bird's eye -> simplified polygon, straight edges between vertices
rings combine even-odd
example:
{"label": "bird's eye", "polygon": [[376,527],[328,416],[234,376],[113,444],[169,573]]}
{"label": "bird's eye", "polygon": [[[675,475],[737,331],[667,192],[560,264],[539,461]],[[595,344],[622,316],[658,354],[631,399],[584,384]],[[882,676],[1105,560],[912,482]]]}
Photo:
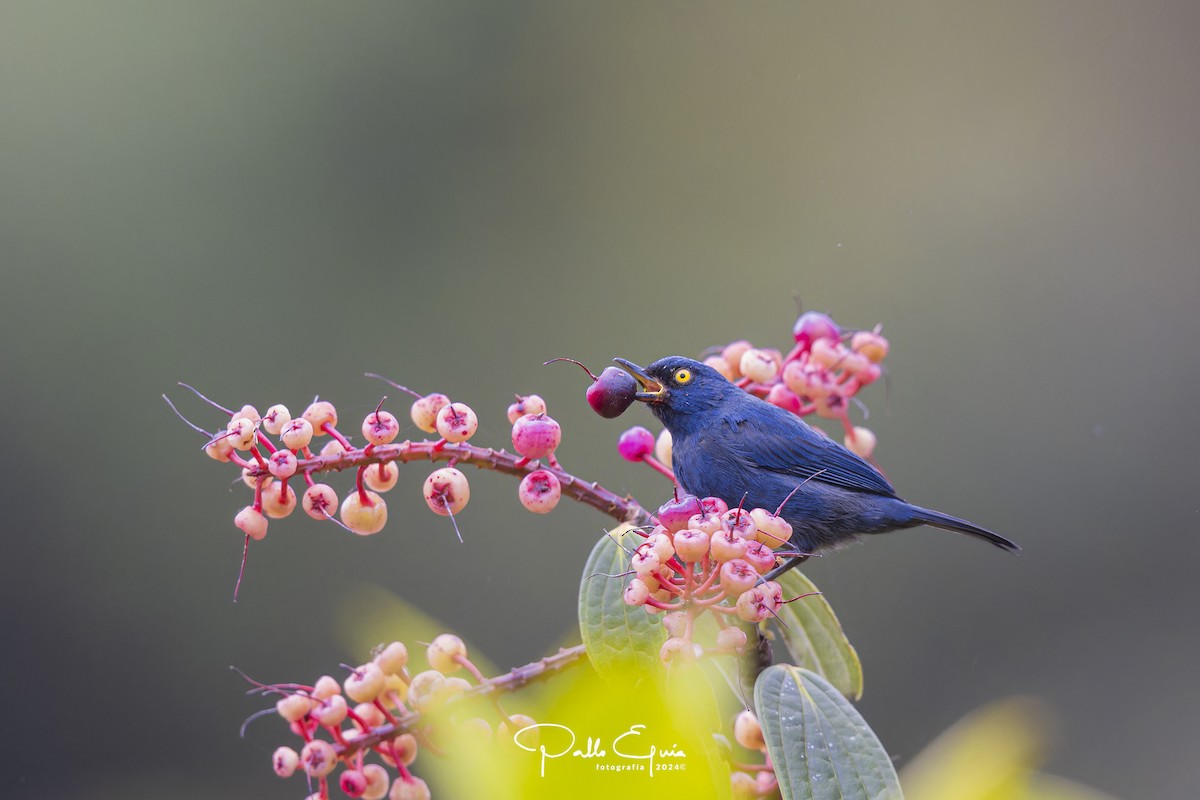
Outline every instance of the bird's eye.
{"label": "bird's eye", "polygon": [[677,370],[674,376],[674,381],[678,384],[686,384],[692,379],[692,373],[687,368]]}

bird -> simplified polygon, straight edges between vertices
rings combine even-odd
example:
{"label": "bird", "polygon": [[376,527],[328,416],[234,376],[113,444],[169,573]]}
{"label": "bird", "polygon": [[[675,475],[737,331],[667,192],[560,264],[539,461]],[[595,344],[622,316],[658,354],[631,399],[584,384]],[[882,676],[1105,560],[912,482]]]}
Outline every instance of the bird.
{"label": "bird", "polygon": [[763,508],[779,514],[792,528],[791,544],[802,554],[813,554],[838,547],[869,534],[927,525],[981,539],[1007,551],[1018,551],[1020,546],[1002,536],[969,521],[910,503],[899,497],[890,482],[870,463],[808,425],[796,415],[744,391],[712,367],[687,357],[667,356],[643,368],[623,358],[613,359],[637,380],[636,400],[644,402],[672,436],[672,467],[680,488],[698,497],[719,497],[731,506],[741,502],[746,509]]}

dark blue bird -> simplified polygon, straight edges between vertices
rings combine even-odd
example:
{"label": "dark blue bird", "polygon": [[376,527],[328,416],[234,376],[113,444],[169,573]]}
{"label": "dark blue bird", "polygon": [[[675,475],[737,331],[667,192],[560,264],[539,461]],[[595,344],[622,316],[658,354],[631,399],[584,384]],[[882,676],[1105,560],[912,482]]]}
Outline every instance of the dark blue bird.
{"label": "dark blue bird", "polygon": [[887,479],[868,462],[813,429],[797,416],[743,391],[714,369],[692,359],[672,355],[643,368],[623,359],[614,359],[636,378],[640,390],[636,394],[665,426],[673,438],[673,468],[680,486],[692,495],[719,497],[734,506],[745,496],[744,507],[774,510],[795,490],[779,514],[793,527],[792,543],[802,553],[812,553],[854,540],[858,535],[926,525],[975,536],[1011,552],[1020,549],[1016,544],[993,532],[956,517],[914,505],[900,499]]}

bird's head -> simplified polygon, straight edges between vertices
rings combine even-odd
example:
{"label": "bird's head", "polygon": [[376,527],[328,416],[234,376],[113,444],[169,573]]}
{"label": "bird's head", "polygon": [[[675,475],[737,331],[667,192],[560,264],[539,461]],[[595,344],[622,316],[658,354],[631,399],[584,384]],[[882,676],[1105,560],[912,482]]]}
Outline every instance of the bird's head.
{"label": "bird's head", "polygon": [[644,368],[627,360],[619,358],[613,359],[637,380],[639,391],[635,394],[636,399],[646,402],[653,413],[675,435],[692,427],[712,424],[710,413],[718,409],[731,397],[743,393],[716,370],[696,360],[678,356],[670,356],[658,360]]}

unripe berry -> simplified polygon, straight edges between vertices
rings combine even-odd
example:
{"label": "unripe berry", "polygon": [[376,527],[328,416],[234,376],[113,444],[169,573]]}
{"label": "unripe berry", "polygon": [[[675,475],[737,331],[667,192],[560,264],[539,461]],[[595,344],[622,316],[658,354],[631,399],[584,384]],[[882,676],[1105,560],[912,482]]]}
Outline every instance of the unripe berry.
{"label": "unripe berry", "polygon": [[626,372],[614,366],[609,366],[601,374],[586,390],[586,399],[595,412],[603,417],[612,419],[620,415],[636,401],[637,381]]}
{"label": "unripe berry", "polygon": [[442,408],[438,413],[436,419],[436,430],[441,437],[452,443],[464,442],[473,436],[478,427],[478,418],[474,411],[468,406],[462,403],[451,403]]}
{"label": "unripe berry", "polygon": [[373,662],[369,662],[353,670],[342,683],[346,696],[356,703],[371,702],[378,698],[386,686],[383,672],[378,665]]}
{"label": "unripe berry", "polygon": [[792,527],[786,520],[765,509],[758,508],[751,510],[750,515],[755,528],[755,539],[771,548],[777,548],[785,544],[790,540],[792,533]]}
{"label": "unripe berry", "polygon": [[833,368],[849,352],[835,340],[822,339],[813,343],[810,357],[814,363],[827,368]]}
{"label": "unripe berry", "polygon": [[762,729],[760,724],[754,713],[748,710],[744,710],[735,717],[734,726],[734,738],[741,746],[751,750],[765,751],[766,746]]}
{"label": "unripe berry", "polygon": [[771,548],[761,542],[755,540],[747,542],[746,548],[742,558],[754,568],[759,574],[764,574],[774,567],[776,563],[776,557]]}
{"label": "unripe berry", "polygon": [[313,717],[322,725],[329,727],[339,727],[348,715],[348,705],[344,697],[340,694],[335,694],[325,699],[311,712]]}
{"label": "unripe berry", "polygon": [[766,600],[763,588],[756,587],[748,590],[741,594],[736,601],[735,610],[738,617],[747,622],[755,623],[762,622],[770,616],[772,610]]}
{"label": "unripe berry", "polygon": [[316,436],[326,435],[325,424],[335,428],[338,420],[336,410],[332,403],[325,401],[315,401],[306,408],[302,415],[311,425]]}
{"label": "unripe berry", "polygon": [[363,473],[363,479],[366,486],[377,492],[385,492],[391,490],[397,484],[399,476],[399,470],[397,466],[385,463],[374,463],[367,466]]}
{"label": "unripe berry", "polygon": [[799,361],[791,361],[785,367],[783,373],[783,380],[787,387],[797,395],[813,399],[826,397],[834,391],[835,387],[824,367],[814,363],[803,363]]}
{"label": "unripe berry", "polygon": [[389,800],[430,800],[431,796],[430,791],[425,781],[413,775],[406,777],[397,777],[393,783],[388,795]]}
{"label": "unripe berry", "polygon": [[622,458],[632,462],[640,462],[654,451],[655,438],[649,430],[640,426],[635,426],[623,432],[620,436],[618,442],[618,451]]}
{"label": "unripe berry", "polygon": [[728,627],[722,628],[718,633],[716,637],[716,647],[723,652],[730,653],[740,652],[745,648],[748,638],[746,632],[733,624]]}
{"label": "unripe berry", "polygon": [[743,509],[735,508],[726,511],[721,517],[722,528],[744,539],[751,541],[755,540],[756,532],[753,520],[749,512]]}
{"label": "unripe berry", "polygon": [[364,773],[358,770],[348,769],[343,771],[339,777],[339,785],[342,791],[348,796],[354,798],[361,798],[364,794],[367,788],[368,782]]}
{"label": "unripe berry", "polygon": [[544,414],[521,416],[512,426],[512,443],[517,452],[527,458],[541,458],[551,455],[561,442],[561,428],[555,420]]}
{"label": "unripe berry", "polygon": [[275,404],[270,407],[262,418],[261,423],[263,429],[270,435],[279,436],[283,429],[291,420],[291,416],[287,407],[281,404]]}
{"label": "unripe berry", "polygon": [[415,737],[411,734],[406,733],[393,739],[390,746],[381,750],[380,754],[385,763],[393,767],[397,766],[396,760],[392,757],[393,753],[399,759],[399,763],[408,766],[414,761],[418,753],[418,745]]}
{"label": "unripe berry", "polygon": [[433,433],[437,431],[436,424],[437,417],[441,409],[450,403],[450,399],[445,395],[440,393],[431,393],[415,401],[412,405],[410,415],[413,422],[419,429],[427,433]]}
{"label": "unripe berry", "polygon": [[811,311],[801,314],[794,326],[793,331],[794,338],[797,343],[808,347],[814,342],[820,340],[829,340],[836,341],[840,339],[841,331],[832,318],[822,312]]}
{"label": "unripe berry", "polygon": [[561,497],[561,484],[557,477],[547,470],[542,469],[528,473],[522,480],[519,487],[519,499],[523,506],[528,510],[535,513],[547,513],[556,507]]}
{"label": "unripe berry", "polygon": [[715,513],[701,513],[692,516],[688,521],[687,527],[694,530],[698,530],[710,535],[716,534],[724,529],[722,516]]}
{"label": "unripe berry", "polygon": [[232,415],[231,419],[248,419],[253,425],[257,426],[261,422],[261,417],[254,405],[246,404],[237,412]]}
{"label": "unripe berry", "polygon": [[304,771],[309,777],[318,778],[328,775],[334,768],[337,762],[337,757],[332,745],[323,740],[315,739],[305,744],[300,754],[300,764]]}
{"label": "unripe berry", "polygon": [[857,383],[861,386],[866,386],[878,380],[882,375],[882,369],[878,364],[870,363],[856,374]]}
{"label": "unripe berry", "polygon": [[305,717],[312,708],[312,700],[304,693],[294,693],[280,698],[276,703],[276,712],[284,719],[289,722],[297,722]]}
{"label": "unripe berry", "polygon": [[782,383],[777,383],[771,387],[767,394],[766,401],[791,413],[796,414],[800,412],[802,403],[798,395],[787,386]]}
{"label": "unripe berry", "polygon": [[665,614],[663,617],[662,623],[667,632],[669,637],[682,637],[686,632],[688,622],[690,615],[685,611],[676,611]]}
{"label": "unripe berry", "polygon": [[461,696],[471,689],[471,683],[462,677],[447,677],[446,681],[440,687],[437,692],[437,705],[441,706]]}
{"label": "unripe berry", "polygon": [[477,748],[485,746],[491,742],[493,735],[492,727],[487,721],[479,717],[472,717],[461,721],[457,726],[456,734],[468,748]]}
{"label": "unripe berry", "polygon": [[263,512],[269,517],[277,519],[287,517],[295,510],[298,500],[295,492],[290,486],[281,483],[277,486],[271,486],[268,490],[264,490],[262,494],[262,504]]}
{"label": "unripe berry", "polygon": [[387,519],[387,507],[385,501],[376,493],[372,491],[366,491],[366,503],[357,491],[351,491],[342,502],[340,513],[342,523],[353,532],[359,535],[371,535],[379,532],[385,526]]}
{"label": "unripe berry", "polygon": [[404,643],[396,641],[389,644],[374,656],[374,661],[386,675],[396,675],[402,672],[408,662],[408,652]]}
{"label": "unripe berry", "polygon": [[672,558],[675,553],[672,537],[668,534],[660,527],[648,537],[642,546],[648,546],[657,554],[661,562],[664,564]]}
{"label": "unripe berry", "polygon": [[660,649],[660,658],[663,663],[669,666],[680,664],[693,663],[703,656],[703,648],[699,645],[678,637],[671,637],[666,640]]}
{"label": "unripe berry", "polygon": [[662,563],[657,553],[643,543],[634,553],[631,559],[631,566],[636,573],[640,576],[648,575],[658,569]]}
{"label": "unripe berry", "polygon": [[375,445],[381,445],[390,443],[397,438],[400,430],[399,422],[395,416],[388,411],[378,410],[366,415],[362,424],[362,434],[369,443]]}
{"label": "unripe berry", "polygon": [[693,515],[702,513],[701,500],[693,495],[684,495],[677,500],[672,500],[660,506],[655,515],[659,523],[669,532],[675,532],[688,527],[688,521]]}
{"label": "unripe berry", "polygon": [[386,717],[381,709],[372,702],[363,702],[357,704],[354,709],[354,715],[363,722],[367,728],[375,728],[385,723]]}
{"label": "unripe berry", "polygon": [[267,533],[268,521],[264,515],[252,506],[245,506],[235,517],[235,525],[253,540],[262,540]]}
{"label": "unripe berry", "polygon": [[670,466],[672,463],[672,456],[673,446],[671,434],[668,430],[664,429],[657,438],[655,448],[655,456],[658,461],[665,465]]}
{"label": "unripe berry", "polygon": [[326,484],[314,484],[306,489],[301,501],[304,511],[311,517],[318,520],[325,520],[333,515],[338,506],[338,499],[334,490]]}
{"label": "unripe berry", "polygon": [[255,423],[245,417],[238,417],[230,420],[227,426],[227,434],[225,438],[235,450],[246,451],[256,442],[256,430]]}
{"label": "unripe berry", "polygon": [[732,559],[722,564],[720,570],[720,584],[729,596],[737,596],[754,586],[759,579],[759,573],[749,563],[742,559]]}
{"label": "unripe berry", "polygon": [[528,414],[544,414],[547,409],[545,401],[539,396],[535,394],[525,396],[518,396],[516,402],[510,405],[507,410],[507,415],[510,423],[514,424],[519,418]]}
{"label": "unripe berry", "polygon": [[286,479],[295,474],[297,467],[297,460],[294,454],[290,450],[284,449],[278,449],[268,459],[268,471],[275,477],[281,479]]}
{"label": "unripe berry", "polygon": [[469,482],[464,474],[455,468],[445,467],[432,472],[424,482],[423,493],[428,506],[436,513],[443,516],[460,513],[468,503],[470,496]]}
{"label": "unripe berry", "polygon": [[294,451],[302,449],[309,445],[313,436],[313,427],[307,419],[301,418],[292,420],[283,427],[280,437],[284,447]]}
{"label": "unripe berry", "polygon": [[228,462],[233,448],[227,437],[222,437],[207,444],[205,448],[205,453],[211,458],[220,462]]}
{"label": "unripe berry", "polygon": [[[497,739],[506,742],[512,742],[514,734],[537,723],[533,718],[525,714],[511,714],[497,726],[496,735]],[[535,729],[522,735],[522,742],[530,746],[536,746],[540,738],[539,731]]]}
{"label": "unripe berry", "polygon": [[721,356],[711,356],[703,360],[704,364],[714,369],[728,380],[732,381],[737,379],[738,373],[733,366]]}
{"label": "unripe berry", "polygon": [[264,491],[274,482],[274,478],[269,474],[265,475],[255,475],[251,473],[257,468],[242,468],[241,473],[243,482],[248,488],[255,489],[258,487],[260,479],[262,480],[262,487]]}
{"label": "unripe berry", "polygon": [[331,439],[324,444],[318,454],[323,457],[335,457],[345,452],[346,449],[342,442],[336,439]]}
{"label": "unripe berry", "polygon": [[323,675],[315,682],[312,695],[315,699],[322,700],[326,700],[335,695],[340,695],[341,691],[341,687],[338,681],[331,676],[327,675]]}
{"label": "unripe berry", "polygon": [[861,354],[876,364],[882,362],[888,354],[889,344],[887,339],[875,331],[859,331],[852,336],[850,345],[852,350]]}
{"label": "unripe berry", "polygon": [[431,669],[419,673],[414,676],[410,684],[408,701],[417,712],[424,713],[438,707],[439,695],[446,679],[444,675],[436,670]]}
{"label": "unripe berry", "polygon": [[699,562],[708,554],[710,543],[710,538],[708,534],[697,530],[685,529],[675,533],[673,537],[674,548],[678,557],[685,562]]}
{"label": "unripe berry", "polygon": [[722,350],[721,357],[728,364],[730,369],[735,373],[731,376],[727,376],[732,380],[741,377],[740,365],[742,357],[748,350],[752,349],[753,345],[748,341],[743,339],[732,342],[725,346]]}
{"label": "unripe berry", "polygon": [[387,795],[390,778],[389,774],[385,768],[378,764],[367,764],[361,769],[368,783],[361,796],[363,800],[382,800]]}
{"label": "unripe berry", "polygon": [[642,580],[638,578],[633,578],[625,588],[623,594],[623,599],[626,604],[632,606],[641,606],[646,604],[647,600],[650,596],[650,591],[646,583]]}
{"label": "unripe berry", "polygon": [[730,796],[731,800],[758,800],[760,795],[755,777],[752,776],[747,773],[735,771],[730,774],[731,790]]}
{"label": "unripe berry", "polygon": [[449,674],[463,667],[455,658],[461,657],[465,659],[467,651],[465,644],[460,637],[452,634],[440,634],[431,642],[426,651],[427,661],[432,668],[443,674]]}
{"label": "unripe berry", "polygon": [[711,514],[722,515],[729,510],[729,506],[722,498],[711,496],[701,498],[702,513],[707,514]]}
{"label": "unripe berry", "polygon": [[756,383],[765,384],[775,379],[778,372],[778,366],[774,358],[766,351],[752,348],[744,352],[739,363],[739,369],[742,375]]}
{"label": "unripe berry", "polygon": [[847,449],[865,459],[869,459],[872,455],[877,442],[875,434],[867,428],[856,425],[853,429],[853,439],[849,433],[844,436],[844,444]]}
{"label": "unripe berry", "polygon": [[274,772],[280,777],[285,778],[290,777],[295,771],[299,763],[299,756],[294,749],[286,746],[280,746],[274,752],[272,758],[272,764]]}

